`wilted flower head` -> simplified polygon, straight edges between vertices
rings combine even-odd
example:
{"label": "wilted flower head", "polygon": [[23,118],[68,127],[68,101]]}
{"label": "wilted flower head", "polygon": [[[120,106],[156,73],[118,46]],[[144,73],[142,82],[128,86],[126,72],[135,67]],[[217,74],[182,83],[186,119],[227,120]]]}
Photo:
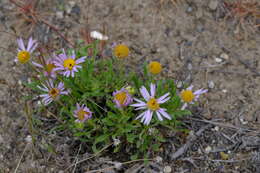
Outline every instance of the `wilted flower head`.
{"label": "wilted flower head", "polygon": [[113,92],[113,94],[114,100],[113,100],[116,104],[117,107],[120,108],[127,106],[131,103],[132,103],[133,100],[131,95],[129,94],[128,90],[124,89],[126,88],[122,88],[118,91]]}
{"label": "wilted flower head", "polygon": [[65,90],[64,85],[61,81],[58,85],[58,86],[55,87],[52,80],[49,80],[48,83],[49,83],[49,87],[45,86],[47,85],[42,85],[42,88],[41,86],[37,86],[39,89],[47,93],[45,94],[40,95],[40,97],[43,97],[42,102],[45,104],[43,105],[47,105],[53,101],[58,99],[60,95],[67,95],[69,92]]}
{"label": "wilted flower head", "polygon": [[158,74],[162,71],[162,67],[160,63],[156,61],[153,61],[149,63],[148,68],[149,72],[153,74]]}
{"label": "wilted flower head", "polygon": [[56,59],[52,58],[50,58],[46,60],[46,64],[44,65],[34,62],[31,63],[35,65],[35,66],[40,68],[44,70],[44,72],[43,72],[46,77],[56,78],[56,71],[55,73],[54,69],[56,66],[54,64],[54,60]]}
{"label": "wilted flower head", "polygon": [[78,71],[79,70],[77,69],[82,68],[79,64],[84,62],[86,58],[86,56],[80,58],[76,60],[76,56],[74,51],[73,51],[71,56],[67,56],[63,48],[63,53],[58,55],[54,62],[54,64],[56,67],[52,70],[56,71],[60,71],[61,73],[62,74],[67,77],[71,76],[74,77],[76,71],[77,73]]}
{"label": "wilted flower head", "polygon": [[108,37],[97,31],[93,31],[91,32],[90,33],[90,37],[98,40],[108,40]]}
{"label": "wilted flower head", "polygon": [[92,113],[87,106],[84,105],[84,104],[80,106],[77,102],[76,108],[77,106],[77,108],[74,112],[74,117],[78,118],[77,119],[77,120],[74,121],[76,122],[84,122],[88,119],[92,117]]}
{"label": "wilted flower head", "polygon": [[184,103],[181,109],[183,110],[184,109],[187,107],[188,103],[193,104],[194,104],[194,101],[197,101],[200,95],[207,92],[209,90],[205,89],[200,89],[196,91],[193,93],[192,91],[193,85],[190,85],[187,89],[183,90],[180,95],[181,98]]}
{"label": "wilted flower head", "polygon": [[149,93],[145,87],[143,85],[140,89],[141,94],[145,100],[145,102],[140,100],[136,98],[133,99],[139,103],[132,104],[131,106],[136,107],[137,107],[136,110],[140,110],[147,109],[147,110],[139,115],[136,119],[137,119],[141,118],[141,122],[142,122],[147,125],[149,124],[151,120],[154,113],[155,112],[159,120],[161,121],[164,119],[161,117],[164,117],[170,120],[171,118],[171,116],[167,113],[165,108],[161,108],[160,105],[161,104],[166,102],[170,99],[169,95],[171,94],[169,93],[167,93],[157,99],[155,98],[156,88],[155,84],[152,84],[151,82],[150,89],[150,95]]}
{"label": "wilted flower head", "polygon": [[17,61],[23,64],[27,63],[30,60],[32,52],[36,49],[37,45],[37,41],[32,39],[32,37],[30,37],[28,43],[27,48],[26,48],[22,39],[22,38],[17,39],[18,47],[18,52],[17,56],[15,60],[17,63]]}
{"label": "wilted flower head", "polygon": [[120,45],[116,45],[114,48],[114,56],[120,59],[123,59],[128,56],[130,51],[129,50],[128,46],[127,46],[123,44],[118,44]]}

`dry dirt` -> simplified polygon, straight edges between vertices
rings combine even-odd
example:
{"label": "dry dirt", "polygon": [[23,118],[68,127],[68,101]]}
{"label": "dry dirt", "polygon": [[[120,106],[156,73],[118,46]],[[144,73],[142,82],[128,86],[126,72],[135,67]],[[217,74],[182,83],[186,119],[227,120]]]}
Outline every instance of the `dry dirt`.
{"label": "dry dirt", "polygon": [[[175,79],[181,89],[183,81],[198,88],[208,88],[209,92],[200,101],[200,106],[192,108],[194,116],[185,120],[190,130],[196,131],[207,124],[212,124],[192,145],[181,157],[173,161],[168,157],[186,142],[175,144],[174,139],[170,139],[164,153],[159,154],[164,160],[160,163],[152,163],[145,168],[136,164],[124,166],[120,172],[159,172],[170,166],[172,172],[257,172],[260,168],[260,125],[260,66],[259,62],[260,52],[259,20],[247,16],[243,21],[233,15],[225,5],[225,2],[235,2],[230,0],[181,0],[177,2],[173,0],[80,0],[69,1],[61,0],[38,0],[37,9],[41,16],[58,28],[70,41],[75,42],[82,37],[79,30],[83,29],[105,31],[109,38],[109,43],[120,41],[130,46],[131,52],[129,59],[129,64],[136,67],[146,61],[158,60],[163,64],[165,71],[163,75]],[[14,172],[17,167],[17,172],[83,172],[89,169],[97,169],[112,166],[111,157],[105,154],[89,162],[83,162],[74,169],[64,170],[74,162],[80,146],[74,140],[52,134],[44,138],[39,138],[36,146],[26,142],[26,137],[30,134],[28,130],[28,124],[24,110],[25,101],[24,97],[30,92],[20,83],[29,81],[30,72],[26,67],[18,65],[13,62],[16,52],[16,39],[13,34],[27,38],[32,35],[43,44],[48,44],[50,48],[68,45],[56,33],[47,26],[42,24],[36,26],[26,20],[24,16],[18,14],[19,10],[7,0],[0,0],[0,68],[0,172]],[[78,156],[79,160],[89,155],[81,152]],[[46,144],[50,144],[56,152],[50,152]],[[227,154],[229,159],[223,160]],[[109,172],[117,172],[115,169]]]}

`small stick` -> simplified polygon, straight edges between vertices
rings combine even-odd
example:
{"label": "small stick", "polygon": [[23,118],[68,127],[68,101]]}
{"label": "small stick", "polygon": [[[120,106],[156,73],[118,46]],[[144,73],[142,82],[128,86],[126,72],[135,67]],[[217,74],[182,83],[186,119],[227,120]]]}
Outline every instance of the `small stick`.
{"label": "small stick", "polygon": [[23,151],[19,161],[14,172],[15,173],[16,173],[19,167],[24,154],[27,148],[28,144],[29,143],[27,143]]}
{"label": "small stick", "polygon": [[108,145],[103,148],[92,156],[84,159],[75,163],[71,165],[67,168],[66,167],[65,171],[74,166],[87,160],[91,159],[95,157],[103,151],[112,145],[114,143],[112,143]]}
{"label": "small stick", "polygon": [[188,149],[199,136],[201,136],[202,133],[207,129],[213,125],[208,124],[210,125],[208,125],[203,127],[194,134],[196,135],[191,135],[191,134],[187,137],[189,138],[190,136],[190,139],[188,140],[186,144],[185,144],[174,153],[171,156],[171,160],[174,160],[181,156],[182,154],[186,153],[186,152]]}

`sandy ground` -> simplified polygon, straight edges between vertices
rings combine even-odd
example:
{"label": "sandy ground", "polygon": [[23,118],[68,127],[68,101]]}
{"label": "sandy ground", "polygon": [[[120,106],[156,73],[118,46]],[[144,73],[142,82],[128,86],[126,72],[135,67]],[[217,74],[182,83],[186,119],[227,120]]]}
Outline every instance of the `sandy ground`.
{"label": "sandy ground", "polygon": [[[161,154],[164,162],[151,164],[147,169],[137,165],[126,166],[121,172],[138,172],[159,172],[170,166],[172,172],[256,172],[260,161],[259,147],[260,143],[259,133],[260,111],[260,67],[259,63],[260,53],[260,43],[259,30],[256,26],[260,22],[247,17],[243,22],[230,13],[229,9],[225,6],[225,2],[234,2],[221,0],[179,0],[178,4],[171,0],[105,0],[60,1],[40,0],[37,7],[43,18],[59,28],[72,42],[82,38],[81,29],[96,30],[103,31],[104,27],[111,43],[120,41],[130,46],[131,52],[129,59],[129,64],[134,66],[139,65],[145,61],[156,60],[160,61],[166,69],[163,75],[175,79],[181,89],[183,81],[194,85],[197,90],[202,87],[210,89],[208,93],[201,101],[198,108],[194,108],[194,119],[201,119],[211,121],[204,124],[195,120],[189,120],[190,129],[196,131],[206,124],[212,124],[185,154],[175,161],[169,160],[167,153]],[[9,33],[15,33],[26,38],[32,34],[44,44],[49,44],[54,47],[67,45],[51,29],[43,24],[35,27],[26,21],[23,16],[17,14],[17,8],[6,0],[0,0],[0,31],[5,31],[0,33],[0,64],[1,68],[0,83],[0,172],[14,172],[17,166],[18,172],[63,172],[75,159],[79,145],[72,150],[73,140],[54,136],[48,136],[48,142],[41,137],[37,146],[33,147],[25,141],[29,133],[24,108],[25,102],[23,98],[29,92],[20,83],[29,79],[30,71],[25,67],[19,66],[13,62],[16,52],[16,38]],[[86,162],[76,167],[76,172],[83,172],[89,169],[95,169],[110,166],[106,160],[111,161],[110,157],[94,159],[91,163]],[[217,161],[223,159],[219,152],[210,152],[221,148],[229,157],[228,161]],[[184,144],[175,144],[169,141],[171,146],[168,152],[172,153]],[[50,152],[44,147],[46,143],[51,144],[56,149],[56,154]],[[221,124],[213,123],[217,118]],[[78,158],[84,158],[84,152]],[[110,172],[117,172],[115,169]],[[73,172],[72,168],[68,172]]]}

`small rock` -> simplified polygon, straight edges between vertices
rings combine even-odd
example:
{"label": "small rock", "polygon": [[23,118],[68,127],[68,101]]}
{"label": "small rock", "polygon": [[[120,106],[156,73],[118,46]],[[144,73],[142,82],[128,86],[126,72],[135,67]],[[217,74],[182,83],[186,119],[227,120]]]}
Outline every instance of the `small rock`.
{"label": "small rock", "polygon": [[189,62],[187,66],[188,70],[192,70],[192,64],[190,63]]}
{"label": "small rock", "polygon": [[212,0],[208,3],[210,4],[208,5],[211,10],[216,10],[216,9],[218,5],[218,1],[216,0]]}
{"label": "small rock", "polygon": [[224,53],[223,52],[220,56],[220,58],[227,60],[229,59],[229,58],[228,54]]}
{"label": "small rock", "polygon": [[219,126],[215,126],[214,130],[217,131],[219,131]]}
{"label": "small rock", "polygon": [[177,88],[182,88],[183,84],[182,81],[178,81],[177,84]]}
{"label": "small rock", "polygon": [[188,7],[186,11],[189,13],[193,11],[193,8],[192,7]]}
{"label": "small rock", "polygon": [[172,170],[170,166],[165,166],[163,172],[166,173],[171,173]]}
{"label": "small rock", "polygon": [[223,60],[220,58],[215,58],[215,60],[217,63],[221,63]]}
{"label": "small rock", "polygon": [[209,147],[208,145],[205,149],[205,152],[208,153],[213,150],[212,149],[210,146]]}
{"label": "small rock", "polygon": [[76,2],[74,1],[69,1],[68,4],[72,7],[74,7],[76,4]]}
{"label": "small rock", "polygon": [[223,93],[227,93],[227,90],[225,89],[222,90]]}
{"label": "small rock", "polygon": [[56,17],[59,19],[63,19],[64,18],[63,11],[57,11],[56,13]]}
{"label": "small rock", "polygon": [[211,80],[212,81],[208,81],[208,87],[211,89],[213,89],[215,86],[214,82]]}
{"label": "small rock", "polygon": [[163,162],[161,161],[163,160],[162,157],[158,156],[157,156],[155,159],[157,163]]}

